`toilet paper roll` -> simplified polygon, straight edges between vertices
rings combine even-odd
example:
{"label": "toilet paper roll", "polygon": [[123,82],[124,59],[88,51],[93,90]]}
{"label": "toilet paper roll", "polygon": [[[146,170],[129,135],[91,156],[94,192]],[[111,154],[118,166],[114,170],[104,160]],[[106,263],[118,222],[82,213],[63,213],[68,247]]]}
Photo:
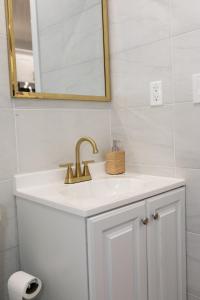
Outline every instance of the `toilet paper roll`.
{"label": "toilet paper roll", "polygon": [[20,272],[17,272],[12,275],[11,276],[8,281],[8,289],[9,299],[12,300],[19,300],[26,299],[24,300],[34,299],[40,292],[42,287],[42,283],[41,280],[33,276],[22,271],[18,271]]}

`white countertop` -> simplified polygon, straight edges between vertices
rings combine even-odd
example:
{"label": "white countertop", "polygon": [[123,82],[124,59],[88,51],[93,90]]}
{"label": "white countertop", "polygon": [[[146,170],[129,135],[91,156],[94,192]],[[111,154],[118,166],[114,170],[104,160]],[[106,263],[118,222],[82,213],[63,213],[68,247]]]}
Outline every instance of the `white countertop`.
{"label": "white countertop", "polygon": [[144,175],[137,173],[127,173],[123,175],[113,176],[105,174],[104,169],[104,163],[96,163],[90,167],[93,179],[92,181],[80,183],[72,185],[67,185],[63,184],[66,171],[65,169],[61,169],[16,175],[15,178],[14,192],[16,196],[46,206],[64,211],[83,217],[87,217],[107,211],[151,197],[170,190],[184,186],[186,182],[182,179]]}

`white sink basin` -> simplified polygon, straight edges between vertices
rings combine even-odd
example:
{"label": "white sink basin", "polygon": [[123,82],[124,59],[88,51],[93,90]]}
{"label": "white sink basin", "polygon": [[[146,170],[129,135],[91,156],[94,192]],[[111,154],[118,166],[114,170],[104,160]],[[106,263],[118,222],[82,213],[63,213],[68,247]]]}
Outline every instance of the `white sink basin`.
{"label": "white sink basin", "polygon": [[93,164],[91,168],[93,180],[91,181],[79,183],[71,185],[67,185],[63,184],[66,171],[65,169],[53,170],[28,174],[16,175],[15,178],[15,196],[44,205],[78,215],[83,217],[87,217],[138,201],[182,186],[185,184],[184,180],[175,178],[169,178],[130,173],[117,176],[106,175],[104,171],[104,163]]}
{"label": "white sink basin", "polygon": [[94,199],[95,198],[112,198],[117,197],[128,194],[131,192],[135,192],[142,189],[143,184],[145,183],[140,180],[135,178],[121,177],[120,177],[97,179],[90,181],[72,185],[66,185],[60,189],[60,193],[64,196],[68,198],[72,198],[76,200],[90,198]]}

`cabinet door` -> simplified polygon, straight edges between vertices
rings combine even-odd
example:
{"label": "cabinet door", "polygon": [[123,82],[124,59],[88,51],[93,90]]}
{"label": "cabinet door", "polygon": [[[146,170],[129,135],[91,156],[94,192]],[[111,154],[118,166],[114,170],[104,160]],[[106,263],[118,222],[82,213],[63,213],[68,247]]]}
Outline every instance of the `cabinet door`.
{"label": "cabinet door", "polygon": [[148,259],[149,300],[186,300],[186,275],[185,242],[185,189],[181,188],[147,200],[147,213],[151,219],[151,221],[147,227],[147,237]]}
{"label": "cabinet door", "polygon": [[145,217],[146,213],[144,200],[143,202],[127,206],[123,208],[114,210],[96,217],[88,219],[88,246],[89,276],[90,300],[147,300],[147,275],[146,240],[146,227],[140,220]]}

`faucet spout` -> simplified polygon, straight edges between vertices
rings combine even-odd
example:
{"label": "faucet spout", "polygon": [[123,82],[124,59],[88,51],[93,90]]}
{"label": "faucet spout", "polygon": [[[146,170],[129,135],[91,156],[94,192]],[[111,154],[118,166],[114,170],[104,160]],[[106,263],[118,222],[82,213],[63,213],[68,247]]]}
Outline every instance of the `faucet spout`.
{"label": "faucet spout", "polygon": [[96,143],[92,138],[88,137],[84,137],[80,138],[77,142],[75,150],[76,154],[76,170],[75,175],[76,177],[80,177],[82,176],[80,160],[80,149],[81,145],[83,142],[87,142],[91,145],[93,150],[93,154],[97,154],[98,152],[98,148]]}

